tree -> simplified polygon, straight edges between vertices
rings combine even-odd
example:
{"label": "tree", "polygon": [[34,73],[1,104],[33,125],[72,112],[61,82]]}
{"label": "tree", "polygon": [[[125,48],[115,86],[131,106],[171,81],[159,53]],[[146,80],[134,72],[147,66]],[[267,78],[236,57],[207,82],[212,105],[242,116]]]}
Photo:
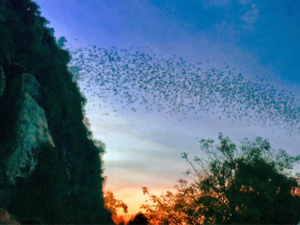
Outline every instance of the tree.
{"label": "tree", "polygon": [[154,205],[144,204],[140,207],[146,211],[145,215],[153,225],[154,224],[202,224],[204,216],[197,211],[198,207],[196,199],[200,197],[201,193],[194,184],[190,184],[184,180],[180,180],[178,185],[175,186],[177,193],[173,193],[169,191],[166,192],[166,194],[162,194],[158,197],[152,194],[148,188],[143,187],[143,192],[149,196]]}
{"label": "tree", "polygon": [[[269,142],[258,137],[253,143],[245,139],[239,148],[231,142],[228,137],[224,138],[220,132],[219,138],[221,146],[213,146],[214,141],[210,139],[200,141],[202,150],[204,150],[208,157],[207,159],[195,157],[193,161],[190,161],[186,153],[182,153],[182,157],[191,165],[192,169],[186,171],[185,174],[193,179],[191,183],[181,180],[176,194],[169,192],[165,195],[158,197],[151,194],[147,188],[144,188],[144,194],[148,194],[153,205],[145,204],[140,207],[146,209],[146,216],[153,221],[158,221],[162,223],[178,224],[182,223],[203,224],[239,224],[243,223],[260,224],[297,224],[300,220],[300,202],[299,189],[300,185],[299,172],[293,177],[290,170],[293,169],[293,164],[300,161],[300,156],[293,157],[288,155],[285,150],[279,149],[278,153],[271,152],[271,147]],[[200,170],[196,165],[200,165]]]}
{"label": "tree", "polygon": [[61,48],[63,48],[64,47],[66,42],[68,42],[64,36],[63,36],[59,38],[57,42],[57,46]]}
{"label": "tree", "polygon": [[122,220],[121,218],[117,217],[117,210],[120,208],[122,208],[124,213],[127,213],[128,211],[128,206],[121,200],[116,200],[112,192],[108,191],[104,194],[105,207],[111,212],[112,216],[112,218],[116,224],[120,224],[116,222],[121,222],[118,220]]}
{"label": "tree", "polygon": [[147,217],[144,214],[140,212],[136,214],[134,218],[130,221],[129,222],[128,224],[131,225],[141,225],[145,224],[145,225],[149,224]]}

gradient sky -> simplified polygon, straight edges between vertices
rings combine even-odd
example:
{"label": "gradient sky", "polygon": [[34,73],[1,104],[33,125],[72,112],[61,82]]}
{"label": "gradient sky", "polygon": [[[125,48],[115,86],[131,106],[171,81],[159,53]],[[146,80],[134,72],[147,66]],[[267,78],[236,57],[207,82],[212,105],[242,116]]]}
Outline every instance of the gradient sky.
{"label": "gradient sky", "polygon": [[[203,68],[223,68],[225,63],[236,69],[236,74],[241,73],[248,79],[265,76],[269,79],[269,83],[279,90],[287,90],[295,95],[296,100],[300,98],[300,25],[300,2],[291,0],[287,1],[271,0],[258,1],[248,0],[146,0],[84,0],[34,0],[41,8],[42,15],[51,23],[47,26],[55,28],[55,37],[65,36],[68,41],[68,45],[76,48],[92,45],[108,49],[112,46],[125,49],[140,47],[140,51],[148,53],[150,49],[166,58],[175,54],[191,63],[203,62]],[[212,116],[208,121],[196,121],[192,114],[188,119],[180,121],[181,115],[167,119],[164,113],[120,110],[118,117],[113,116],[101,117],[102,111],[91,105],[101,101],[85,93],[90,102],[86,106],[87,114],[95,137],[105,143],[107,153],[103,156],[105,170],[104,175],[108,177],[105,188],[114,192],[116,198],[121,199],[129,206],[129,214],[136,213],[144,200],[141,187],[146,186],[157,194],[167,190],[172,190],[178,179],[184,177],[181,173],[190,167],[181,159],[180,152],[201,156],[199,138],[211,138],[216,140],[219,131],[238,144],[245,136],[251,140],[258,136],[269,139],[272,147],[286,149],[288,153],[294,156],[298,153],[299,140],[297,135],[286,135],[283,129],[272,131],[272,127],[262,127],[259,123],[248,126],[241,122],[220,121]],[[108,104],[106,110],[111,110]]]}

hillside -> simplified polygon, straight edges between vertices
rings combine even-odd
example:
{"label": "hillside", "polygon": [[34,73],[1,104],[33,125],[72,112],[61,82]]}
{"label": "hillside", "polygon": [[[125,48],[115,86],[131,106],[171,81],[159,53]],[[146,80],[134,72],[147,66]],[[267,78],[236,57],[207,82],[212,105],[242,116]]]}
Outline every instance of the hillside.
{"label": "hillside", "polygon": [[6,209],[21,223],[28,221],[45,224],[83,224],[112,224],[111,215],[104,207],[102,188],[103,184],[101,155],[105,150],[93,140],[91,132],[87,129],[83,122],[85,112],[83,110],[86,100],[81,94],[76,84],[72,82],[72,75],[67,68],[70,57],[69,53],[57,46],[53,29],[47,27],[48,21],[41,16],[38,5],[29,0],[0,0],[0,157],[1,161],[0,174],[0,208]]}

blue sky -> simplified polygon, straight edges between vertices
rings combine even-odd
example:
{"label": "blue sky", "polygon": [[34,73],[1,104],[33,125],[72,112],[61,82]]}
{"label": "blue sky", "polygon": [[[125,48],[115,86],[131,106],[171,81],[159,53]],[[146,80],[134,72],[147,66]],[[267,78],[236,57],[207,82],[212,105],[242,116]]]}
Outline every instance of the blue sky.
{"label": "blue sky", "polygon": [[[263,75],[268,78],[268,83],[279,90],[283,89],[293,93],[296,99],[300,96],[299,90],[300,80],[300,28],[300,1],[266,0],[262,1],[244,0],[231,1],[227,0],[126,0],[104,1],[88,0],[84,1],[76,0],[37,0],[36,3],[41,6],[42,15],[51,22],[49,26],[54,28],[56,37],[65,36],[68,41],[68,46],[79,47],[94,45],[108,49],[112,46],[125,49],[133,48],[146,53],[154,52],[167,59],[175,54],[191,63],[203,62],[202,67],[222,69],[227,65],[236,68],[235,73],[242,73],[245,78],[251,80],[257,76],[262,79]],[[127,111],[120,108],[118,117],[113,116],[101,117],[102,111],[92,105],[101,101],[88,93],[84,93],[90,101],[86,106],[87,112],[95,137],[106,143],[107,152],[104,156],[105,173],[108,177],[106,188],[111,190],[129,206],[129,213],[135,213],[144,200],[141,187],[146,186],[159,193],[173,188],[181,174],[189,166],[180,158],[180,153],[184,151],[197,155],[201,154],[198,138],[216,138],[221,131],[237,143],[244,137],[254,140],[257,136],[268,138],[275,149],[282,148],[295,156],[299,142],[296,135],[289,136],[281,129],[272,132],[272,127],[262,128],[258,122],[248,126],[240,122],[219,121],[211,114],[208,121],[198,121],[192,115],[184,121],[182,114],[166,119],[166,115],[162,112]],[[109,98],[111,102],[118,106],[118,102],[113,98]],[[106,111],[112,110],[108,103]],[[95,83],[94,90],[98,88]]]}
{"label": "blue sky", "polygon": [[[222,45],[221,53],[225,53],[234,47],[246,55],[250,54],[257,59],[260,66],[271,69],[277,75],[288,81],[299,83],[300,79],[298,75],[300,54],[299,38],[299,18],[298,14],[300,5],[299,1],[227,1],[223,0],[217,1],[173,1],[169,0],[161,1],[135,1],[131,0],[123,1],[40,1],[36,2],[41,6],[43,14],[55,29],[58,36],[65,35],[71,42],[75,37],[81,44],[97,44],[103,46],[116,46],[129,47],[147,44],[153,47],[167,45],[169,50],[175,44],[184,40],[192,42],[191,46],[195,46],[195,39],[208,39],[211,45],[217,44]],[[212,59],[210,51],[214,51],[213,46],[207,46],[208,50],[203,48],[201,54]]]}

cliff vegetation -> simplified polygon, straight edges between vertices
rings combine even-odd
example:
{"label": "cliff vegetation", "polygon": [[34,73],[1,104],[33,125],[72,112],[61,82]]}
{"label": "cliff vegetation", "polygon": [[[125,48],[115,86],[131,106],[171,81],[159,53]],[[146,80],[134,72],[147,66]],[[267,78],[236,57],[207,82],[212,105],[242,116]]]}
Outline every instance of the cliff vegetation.
{"label": "cliff vegetation", "polygon": [[[102,146],[96,145],[91,133],[83,123],[85,99],[72,79],[72,75],[67,68],[70,57],[69,53],[58,46],[54,36],[54,29],[47,27],[48,21],[42,17],[38,5],[30,0],[0,0],[0,107],[0,154],[1,164],[0,171],[1,177],[0,208],[6,209],[21,223],[31,222],[45,224],[107,224],[112,223],[111,214],[104,206],[102,187],[105,180],[102,176],[101,155],[105,152]],[[34,129],[38,126],[39,120],[32,126],[24,111],[30,111],[33,107],[39,108],[41,111],[37,118],[43,119],[43,112],[45,116],[43,123],[47,122],[45,126],[36,132],[49,132],[52,136],[44,139],[38,137],[28,136],[22,132]],[[14,156],[16,149],[24,149],[24,143],[30,142],[34,142],[27,151],[28,156]],[[36,89],[24,90],[26,86],[23,79],[30,79],[37,82]],[[21,162],[23,159],[24,165],[12,165],[19,167],[18,174],[12,174],[9,163]],[[22,123],[29,125],[22,130]],[[32,99],[33,104],[29,104]]]}

